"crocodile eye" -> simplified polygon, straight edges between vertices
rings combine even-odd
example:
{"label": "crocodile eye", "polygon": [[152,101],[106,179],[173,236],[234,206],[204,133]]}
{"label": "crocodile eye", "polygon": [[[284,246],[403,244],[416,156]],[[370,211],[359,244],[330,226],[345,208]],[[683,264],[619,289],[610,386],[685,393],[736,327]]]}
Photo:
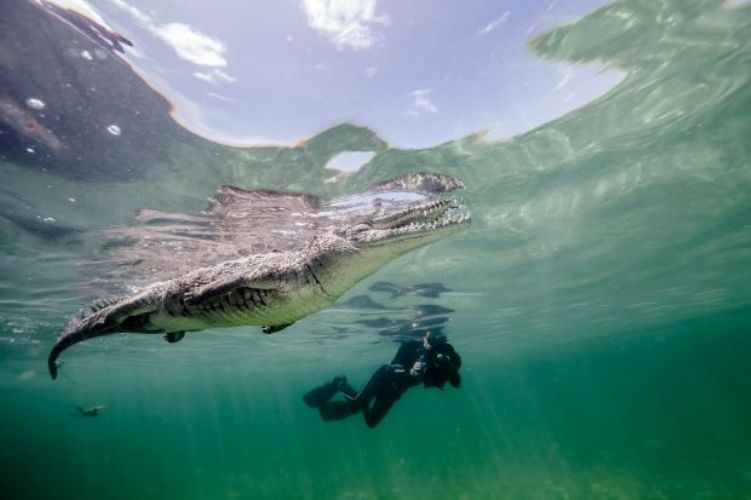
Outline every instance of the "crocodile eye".
{"label": "crocodile eye", "polygon": [[359,234],[372,228],[371,224],[365,223],[359,223],[351,226],[346,229],[345,233],[347,237],[353,237]]}

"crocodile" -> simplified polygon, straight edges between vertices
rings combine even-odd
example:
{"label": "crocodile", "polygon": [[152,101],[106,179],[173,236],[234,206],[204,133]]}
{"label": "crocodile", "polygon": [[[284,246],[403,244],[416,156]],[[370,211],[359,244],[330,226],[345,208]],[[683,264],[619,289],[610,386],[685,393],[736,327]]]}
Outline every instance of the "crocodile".
{"label": "crocodile", "polygon": [[471,223],[470,213],[461,200],[447,193],[465,188],[461,180],[453,176],[423,172],[413,172],[370,186],[365,192],[324,201],[312,194],[269,190],[247,190],[223,185],[206,210],[196,216],[141,209],[132,224],[114,232],[113,239],[121,242],[111,246],[111,259],[131,277],[141,275],[152,281],[125,294],[101,300],[72,318],[62,330],[49,355],[48,368],[53,380],[58,374],[58,357],[68,347],[90,338],[121,332],[160,334],[171,344],[182,339],[187,332],[230,326],[258,325],[265,334],[280,331],[302,318],[326,308],[351,287],[400,255],[466,229]]}

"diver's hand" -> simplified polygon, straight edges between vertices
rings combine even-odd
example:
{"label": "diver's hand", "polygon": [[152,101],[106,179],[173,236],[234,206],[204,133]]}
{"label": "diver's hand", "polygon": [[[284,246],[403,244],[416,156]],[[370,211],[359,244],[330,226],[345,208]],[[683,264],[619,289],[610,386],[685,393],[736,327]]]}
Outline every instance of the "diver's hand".
{"label": "diver's hand", "polygon": [[425,367],[425,363],[423,362],[418,361],[416,362],[415,362],[410,370],[410,375],[414,377],[418,377],[422,375],[424,371]]}

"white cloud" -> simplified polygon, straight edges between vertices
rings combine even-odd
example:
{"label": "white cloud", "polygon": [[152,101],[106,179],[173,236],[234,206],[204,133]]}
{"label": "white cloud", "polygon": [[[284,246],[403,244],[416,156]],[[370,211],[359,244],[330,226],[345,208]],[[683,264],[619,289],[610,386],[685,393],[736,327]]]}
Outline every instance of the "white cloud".
{"label": "white cloud", "polygon": [[214,68],[210,70],[205,72],[201,72],[197,71],[192,74],[199,79],[207,82],[212,84],[229,83],[233,83],[237,82],[237,78],[229,74],[218,68]]}
{"label": "white cloud", "polygon": [[232,98],[213,92],[208,92],[208,94],[207,95],[214,98],[225,102],[232,103],[236,102],[236,100]]}
{"label": "white cloud", "polygon": [[199,66],[217,68],[226,66],[227,62],[224,56],[227,49],[223,43],[215,38],[204,34],[192,27],[183,23],[174,22],[165,24],[156,23],[153,17],[132,6],[123,0],[108,0],[113,4],[128,14],[144,28],[162,40],[173,48],[179,57]]}
{"label": "white cloud", "polygon": [[431,89],[421,89],[410,92],[410,95],[413,99],[414,113],[424,112],[433,113],[437,113],[438,109],[429,98],[429,95],[434,91]]}
{"label": "white cloud", "polygon": [[505,11],[502,15],[488,24],[477,32],[475,36],[483,36],[488,34],[496,29],[507,21],[510,15],[510,11]]}
{"label": "white cloud", "polygon": [[110,0],[110,2],[121,9],[127,13],[142,25],[150,25],[152,22],[151,17],[137,9],[137,8],[130,5],[123,0]]}
{"label": "white cloud", "polygon": [[219,40],[203,34],[185,24],[179,23],[171,23],[156,27],[154,33],[174,49],[180,57],[196,65],[211,67],[223,67],[228,64],[224,56],[226,48]]}
{"label": "white cloud", "polygon": [[382,36],[373,30],[373,25],[389,23],[388,15],[375,15],[377,0],[303,0],[303,6],[308,18],[308,22],[311,27],[329,39],[340,50],[348,49],[355,50],[360,50],[368,48],[380,40]]}

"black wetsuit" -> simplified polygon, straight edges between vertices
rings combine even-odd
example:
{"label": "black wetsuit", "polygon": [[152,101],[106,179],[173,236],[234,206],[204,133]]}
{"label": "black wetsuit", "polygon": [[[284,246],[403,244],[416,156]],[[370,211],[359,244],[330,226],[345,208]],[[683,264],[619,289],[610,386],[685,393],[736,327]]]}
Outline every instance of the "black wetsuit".
{"label": "black wetsuit", "polygon": [[[436,343],[429,349],[425,349],[422,340],[404,341],[390,363],[383,365],[376,370],[358,394],[342,377],[314,389],[304,396],[305,403],[318,408],[323,420],[337,420],[345,418],[362,411],[367,425],[374,428],[406,390],[421,383],[428,387],[443,387],[447,381],[454,387],[459,387],[460,383],[459,367],[461,366],[461,359],[452,346],[445,342]],[[410,370],[417,360],[423,362],[425,366],[420,376],[410,376]],[[345,395],[345,401],[329,401],[339,390]]]}

